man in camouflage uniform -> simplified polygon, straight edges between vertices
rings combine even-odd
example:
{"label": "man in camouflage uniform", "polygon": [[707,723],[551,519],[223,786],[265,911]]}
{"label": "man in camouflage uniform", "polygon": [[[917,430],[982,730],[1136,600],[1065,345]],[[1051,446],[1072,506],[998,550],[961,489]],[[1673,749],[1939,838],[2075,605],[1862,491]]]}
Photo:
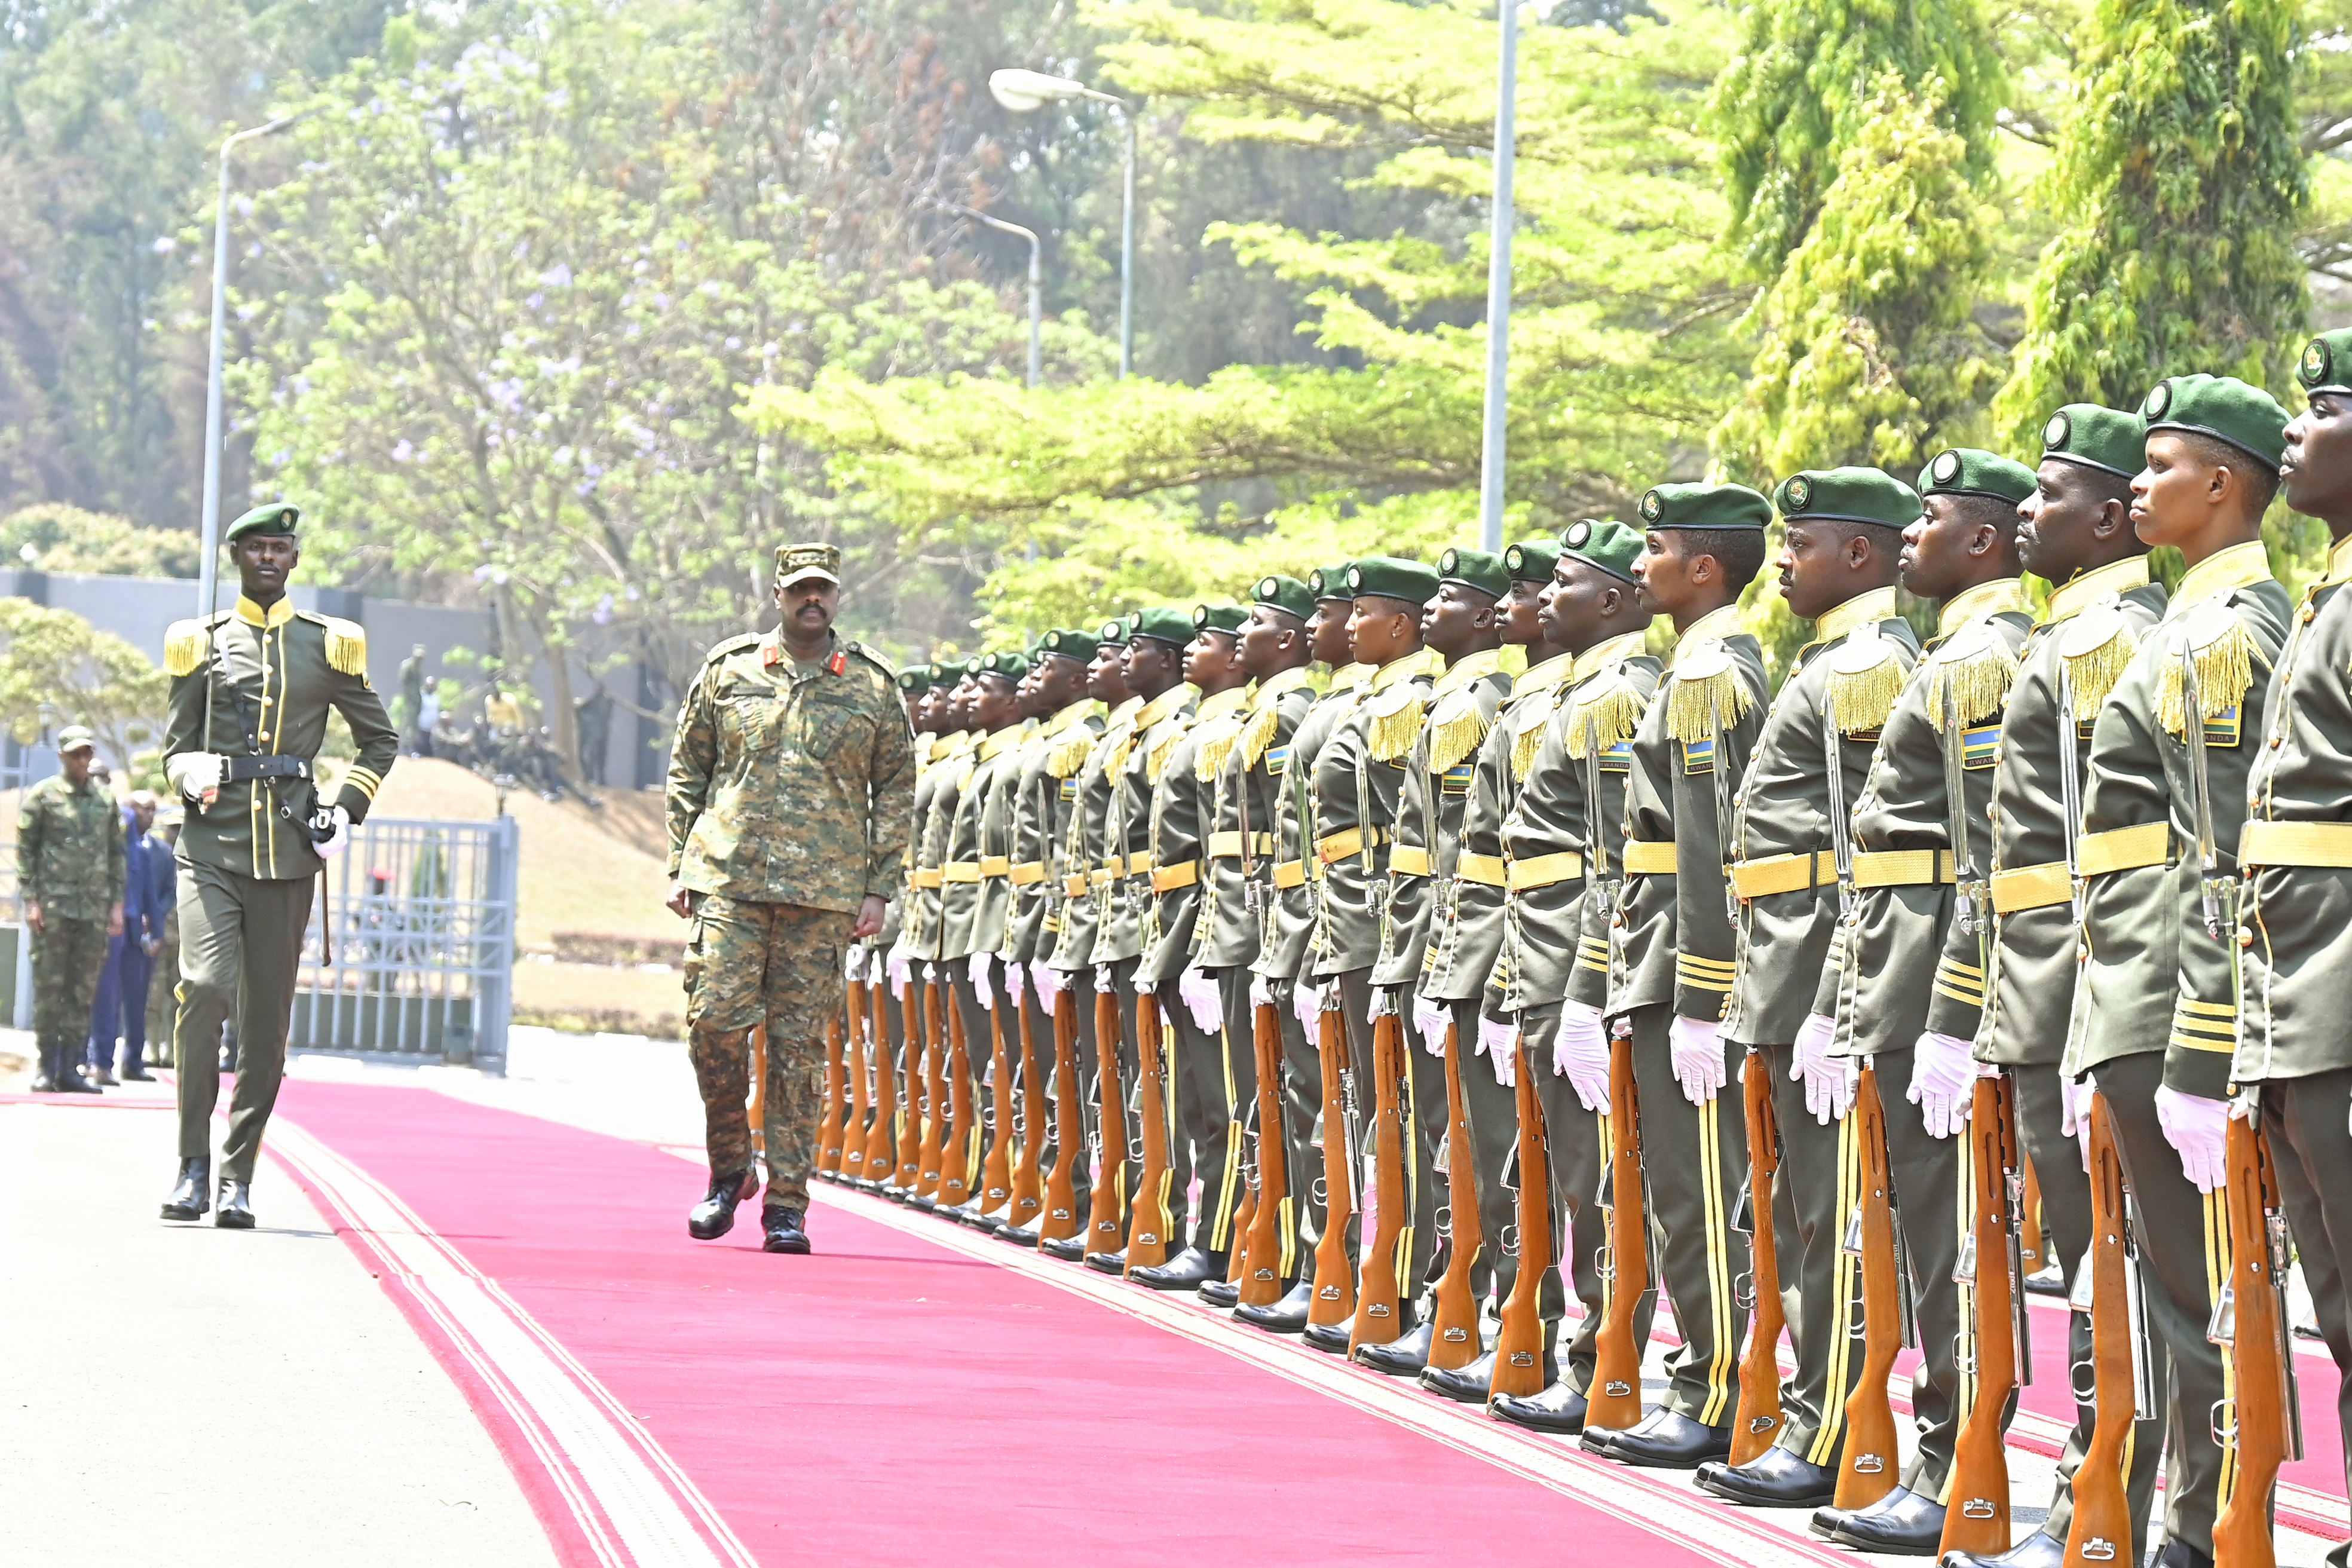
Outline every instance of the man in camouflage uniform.
{"label": "man in camouflage uniform", "polygon": [[126,865],[124,837],[113,796],[90,777],[95,753],[91,731],[77,724],[60,731],[58,741],[61,772],[27,788],[21,800],[17,830],[17,879],[24,924],[30,936],[39,1069],[32,1086],[37,1092],[100,1092],[79,1072],[99,973],[105,964],[109,941],[123,931]]}
{"label": "man in camouflage uniform", "polygon": [[689,1215],[689,1235],[711,1240],[731,1227],[734,1206],[756,1186],[746,1115],[751,1029],[766,1023],[765,1145],[770,1185],[762,1219],[766,1251],[807,1253],[805,1215],[822,1094],[824,1024],[843,1005],[847,947],[879,931],[886,901],[896,886],[911,816],[914,763],[911,734],[887,664],[832,631],[839,601],[838,549],[818,543],[779,548],[773,594],[783,623],[770,633],[740,635],[715,647],[681,705],[668,785],[670,908],[694,923],[687,956],[691,1055],[704,1104],[711,1177],[708,1196]]}

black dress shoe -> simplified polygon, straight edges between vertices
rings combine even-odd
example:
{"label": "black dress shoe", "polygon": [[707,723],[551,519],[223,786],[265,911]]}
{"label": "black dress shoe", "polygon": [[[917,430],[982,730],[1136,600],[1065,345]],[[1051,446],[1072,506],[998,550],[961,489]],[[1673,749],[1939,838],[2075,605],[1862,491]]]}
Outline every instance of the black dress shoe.
{"label": "black dress shoe", "polygon": [[2037,1529],[2004,1553],[1982,1554],[1956,1551],[1944,1553],[1938,1568],[2062,1568],[2064,1559],[2064,1542]]}
{"label": "black dress shoe", "polygon": [[1639,1468],[1693,1468],[1709,1460],[1727,1458],[1730,1443],[1730,1424],[1708,1426],[1671,1409],[1660,1407],[1633,1426],[1618,1433],[1606,1449],[1607,1457]]}
{"label": "black dress shoe", "polygon": [[100,1087],[83,1077],[79,1070],[68,1065],[57,1078],[55,1086],[58,1091],[64,1092],[93,1094],[102,1094]]}
{"label": "black dress shoe", "polygon": [[1534,1396],[1502,1395],[1489,1400],[1488,1412],[1497,1418],[1532,1429],[1570,1436],[1586,1435],[1587,1397],[1565,1379],[1556,1379]]}
{"label": "black dress shoe", "polygon": [[763,1237],[762,1249],[768,1253],[807,1255],[811,1250],[809,1239],[804,1228],[804,1209],[793,1206],[765,1207],[762,1216]]}
{"label": "black dress shoe", "polygon": [[1424,1366],[1420,1373],[1421,1384],[1434,1394],[1466,1404],[1485,1404],[1487,1400],[1496,1355],[1489,1350],[1461,1368],[1444,1369]]}
{"label": "black dress shoe", "polygon": [[1307,1328],[1313,1300],[1313,1282],[1303,1280],[1294,1285],[1278,1301],[1262,1306],[1240,1305],[1234,1309],[1234,1320],[1270,1332],[1287,1334],[1302,1333]]}
{"label": "black dress shoe", "polygon": [[1415,1376],[1425,1368],[1433,1339],[1433,1323],[1424,1321],[1408,1329],[1389,1343],[1363,1345],[1355,1353],[1355,1359],[1362,1364],[1387,1374],[1398,1376]]}
{"label": "black dress shoe", "polygon": [[1041,1241],[1039,1250],[1045,1255],[1066,1262],[1078,1262],[1083,1260],[1086,1255],[1084,1237],[1073,1237],[1063,1238]]}
{"label": "black dress shoe", "polygon": [[1160,1265],[1141,1267],[1130,1271],[1128,1278],[1154,1290],[1171,1291],[1195,1289],[1213,1280],[1223,1280],[1229,1264],[1226,1255],[1187,1247]]}
{"label": "black dress shoe", "polygon": [[209,1210],[210,1161],[208,1155],[183,1159],[178,1183],[162,1206],[160,1217],[168,1221],[193,1222]]}
{"label": "black dress shoe", "polygon": [[2154,1561],[2152,1568],[2213,1568],[2213,1559],[2210,1554],[2178,1538],[2168,1538]]}
{"label": "black dress shoe", "polygon": [[1929,1557],[1936,1556],[1945,1524],[1946,1508],[1929,1498],[1899,1487],[1866,1509],[1848,1512],[1832,1509],[1822,1511],[1841,1515],[1831,1523],[1830,1538],[1868,1552]]}
{"label": "black dress shoe", "polygon": [[908,1196],[906,1201],[908,1206],[925,1213],[936,1213],[939,1206],[936,1197],[918,1194]]}
{"label": "black dress shoe", "polygon": [[215,1205],[215,1228],[253,1229],[256,1222],[249,1203],[249,1183],[224,1177],[220,1183]]}
{"label": "black dress shoe", "polygon": [[1303,1330],[1304,1342],[1319,1351],[1343,1356],[1347,1354],[1352,1336],[1353,1314],[1339,1322],[1329,1325],[1308,1323]]}
{"label": "black dress shoe", "polygon": [[1821,1508],[1832,1502],[1837,1475],[1833,1468],[1813,1465],[1783,1447],[1775,1444],[1745,1466],[1718,1465],[1703,1468],[1696,1480],[1700,1489],[1735,1502],[1758,1506]]}
{"label": "black dress shoe", "polygon": [[731,1228],[737,1205],[756,1192],[758,1184],[755,1171],[749,1169],[730,1175],[712,1175],[707,1196],[689,1210],[688,1231],[691,1239],[714,1240],[727,1234]]}
{"label": "black dress shoe", "polygon": [[1239,1283],[1219,1278],[1211,1280],[1199,1287],[1197,1298],[1201,1304],[1218,1310],[1228,1310],[1237,1307],[1240,1289]]}
{"label": "black dress shoe", "polygon": [[1011,1225],[1001,1225],[995,1233],[999,1239],[1022,1247],[1035,1248],[1040,1241],[1038,1232],[1034,1228]]}
{"label": "black dress shoe", "polygon": [[142,1068],[131,1068],[124,1070],[121,1076],[123,1082],[143,1082],[153,1081],[152,1076]]}
{"label": "black dress shoe", "polygon": [[1099,1272],[1116,1276],[1125,1272],[1126,1249],[1123,1247],[1114,1252],[1087,1251],[1084,1255],[1083,1260],[1086,1266]]}

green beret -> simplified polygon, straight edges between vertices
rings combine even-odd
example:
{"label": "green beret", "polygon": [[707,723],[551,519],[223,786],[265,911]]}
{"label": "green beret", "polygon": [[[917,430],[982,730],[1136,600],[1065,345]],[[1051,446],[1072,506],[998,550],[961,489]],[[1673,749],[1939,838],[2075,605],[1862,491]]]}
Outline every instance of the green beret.
{"label": "green beret", "polygon": [[232,521],[223,535],[224,542],[232,543],[249,534],[283,535],[290,536],[297,532],[300,515],[299,508],[289,503],[277,502],[251,509]]}
{"label": "green beret", "polygon": [[1451,582],[1473,588],[1498,599],[1509,592],[1510,577],[1500,555],[1480,550],[1449,549],[1439,557],[1438,571],[1441,583]]}
{"label": "green beret", "polygon": [[2268,393],[2232,377],[2216,377],[2201,374],[2168,378],[2158,383],[2148,394],[2142,409],[2149,434],[2161,429],[2183,430],[2217,438],[2274,468],[2284,456],[2287,413]]}
{"label": "green beret", "polygon": [[2352,394],[2352,330],[2337,330],[2316,336],[2306,344],[2297,366],[2296,377],[2305,393],[2326,392]]}
{"label": "green beret", "polygon": [[1733,484],[1668,483],[1654,487],[1643,495],[1638,511],[1647,528],[1736,529],[1765,530],[1771,518],[1771,505],[1762,494],[1744,486]]}
{"label": "green beret", "polygon": [[1311,616],[1318,592],[1307,583],[1283,574],[1270,574],[1259,580],[1253,592],[1254,603],[1274,607],[1304,621]]}
{"label": "green beret", "polygon": [[1096,636],[1080,631],[1063,629],[1046,631],[1040,642],[1041,653],[1060,656],[1084,662],[1090,662],[1098,651],[1099,640]]}
{"label": "green beret", "polygon": [[1353,597],[1348,586],[1348,574],[1352,563],[1343,563],[1337,565],[1314,569],[1307,581],[1311,593],[1318,599],[1346,599]]}
{"label": "green beret", "polygon": [[1920,495],[1937,494],[1981,496],[2015,505],[2035,491],[2036,480],[2032,469],[1991,452],[1970,448],[1948,448],[1936,455],[1921,470],[1917,487]]}
{"label": "green beret", "polygon": [[1613,520],[1596,521],[1587,520],[1571,524],[1560,536],[1561,552],[1590,563],[1611,575],[1628,583],[1634,582],[1632,566],[1644,546],[1644,534]]}
{"label": "green beret", "polygon": [[2053,413],[2042,430],[2043,458],[2057,458],[2078,465],[2095,468],[2129,479],[2145,468],[2145,424],[2137,413],[2112,409],[2091,404],[2070,404]]}
{"label": "green beret", "polygon": [[1378,595],[1423,605],[1438,592],[1439,573],[1423,563],[1395,557],[1375,555],[1354,562],[1348,570],[1347,582],[1351,596]]}
{"label": "green beret", "polygon": [[1129,640],[1133,629],[1129,617],[1119,617],[1106,622],[1097,632],[1097,644],[1123,645]]}
{"label": "green beret", "polygon": [[900,671],[896,678],[898,685],[901,690],[911,696],[928,690],[933,682],[930,669],[920,668],[910,668]]}
{"label": "green beret", "polygon": [[1196,630],[1212,630],[1230,634],[1237,634],[1248,613],[1242,605],[1222,603],[1213,605],[1205,604],[1195,606],[1192,620]]}
{"label": "green beret", "polygon": [[1018,681],[1029,673],[1030,661],[1021,653],[1004,651],[989,655],[971,661],[970,672],[974,675],[992,674]]}
{"label": "green beret", "polygon": [[1179,647],[1186,647],[1194,639],[1193,617],[1186,612],[1169,606],[1154,606],[1136,611],[1131,617],[1130,638],[1149,637]]}
{"label": "green beret", "polygon": [[951,664],[935,661],[927,667],[929,684],[934,688],[949,684],[951,673],[961,674],[961,664]]}
{"label": "green beret", "polygon": [[1859,522],[1899,531],[1921,516],[1919,498],[1910,487],[1876,468],[1842,466],[1832,469],[1802,471],[1780,482],[1773,500],[1784,519],[1813,518]]}
{"label": "green beret", "polygon": [[1549,581],[1561,551],[1560,542],[1553,539],[1538,539],[1511,545],[1504,552],[1505,569],[1514,580],[1541,582]]}

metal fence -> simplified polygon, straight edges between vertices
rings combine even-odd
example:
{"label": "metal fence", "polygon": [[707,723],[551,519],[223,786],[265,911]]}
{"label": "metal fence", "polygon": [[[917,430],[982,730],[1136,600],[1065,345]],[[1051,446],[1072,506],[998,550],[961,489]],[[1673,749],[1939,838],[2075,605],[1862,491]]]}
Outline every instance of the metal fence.
{"label": "metal fence", "polygon": [[291,1047],[422,1055],[497,1069],[503,1064],[511,1005],[519,831],[513,818],[501,817],[482,823],[373,819],[355,829],[348,850],[330,864],[323,934],[331,943],[331,963],[322,943],[322,924],[316,912],[307,931],[289,1037]]}

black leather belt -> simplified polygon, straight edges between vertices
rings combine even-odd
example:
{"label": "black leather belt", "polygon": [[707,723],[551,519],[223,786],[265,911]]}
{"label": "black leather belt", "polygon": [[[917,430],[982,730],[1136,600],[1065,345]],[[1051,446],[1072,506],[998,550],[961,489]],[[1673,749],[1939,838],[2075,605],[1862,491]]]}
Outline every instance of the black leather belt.
{"label": "black leather belt", "polygon": [[247,755],[225,754],[224,783],[268,778],[309,779],[312,776],[310,759],[289,755]]}

